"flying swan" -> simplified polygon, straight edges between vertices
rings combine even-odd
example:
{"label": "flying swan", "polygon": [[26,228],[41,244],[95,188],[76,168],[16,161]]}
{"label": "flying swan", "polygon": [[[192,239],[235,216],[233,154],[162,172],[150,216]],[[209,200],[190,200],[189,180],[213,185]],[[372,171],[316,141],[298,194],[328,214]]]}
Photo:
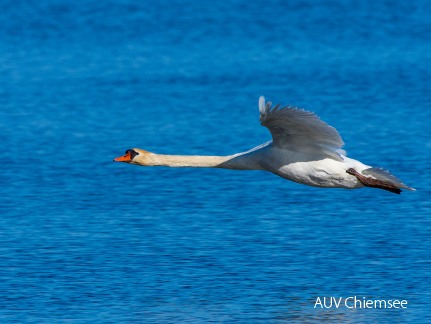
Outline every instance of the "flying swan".
{"label": "flying swan", "polygon": [[387,170],[366,165],[356,160],[346,157],[346,152],[341,148],[344,144],[337,130],[319,119],[314,113],[288,106],[281,108],[279,104],[272,108],[272,102],[266,102],[262,95],[259,100],[260,121],[262,125],[268,128],[271,133],[273,140],[245,152],[227,156],[197,156],[165,155],[157,154],[136,148],[127,150],[125,155],[114,159],[115,161],[144,166],[193,167],[205,167],[244,170],[265,170],[292,181],[314,187],[355,189],[363,187],[369,187],[383,189],[397,194],[401,194],[401,189],[416,190],[404,184]]}

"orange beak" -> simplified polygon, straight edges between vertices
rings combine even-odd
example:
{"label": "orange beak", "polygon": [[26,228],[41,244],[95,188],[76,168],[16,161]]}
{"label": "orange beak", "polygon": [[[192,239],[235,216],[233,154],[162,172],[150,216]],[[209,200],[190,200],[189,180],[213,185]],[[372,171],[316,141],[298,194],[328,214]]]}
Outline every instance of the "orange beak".
{"label": "orange beak", "polygon": [[131,157],[131,153],[129,152],[125,155],[114,159],[113,161],[122,162],[130,162],[132,160]]}

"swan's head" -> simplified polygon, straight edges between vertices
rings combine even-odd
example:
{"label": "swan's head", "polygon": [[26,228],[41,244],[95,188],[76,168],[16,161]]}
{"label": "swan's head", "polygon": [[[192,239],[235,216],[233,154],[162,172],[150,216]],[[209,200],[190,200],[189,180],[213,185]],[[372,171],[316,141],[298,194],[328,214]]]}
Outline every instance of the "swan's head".
{"label": "swan's head", "polygon": [[123,162],[133,164],[145,165],[145,159],[146,155],[150,154],[150,152],[138,149],[128,149],[125,153],[125,155],[114,159],[113,161],[119,162]]}

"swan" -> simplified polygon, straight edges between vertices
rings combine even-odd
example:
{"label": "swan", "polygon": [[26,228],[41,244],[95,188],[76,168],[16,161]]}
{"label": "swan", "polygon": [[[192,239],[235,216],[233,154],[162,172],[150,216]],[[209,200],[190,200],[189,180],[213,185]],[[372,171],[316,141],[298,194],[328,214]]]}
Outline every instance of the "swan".
{"label": "swan", "polygon": [[387,170],[366,165],[356,160],[347,157],[345,151],[340,148],[345,144],[336,129],[328,125],[312,112],[288,106],[281,108],[279,104],[272,108],[272,103],[261,96],[259,100],[260,121],[262,125],[268,128],[272,136],[272,141],[267,142],[248,151],[226,156],[200,156],[166,155],[152,153],[141,149],[128,149],[125,155],[114,159],[114,161],[144,166],[191,167],[204,167],[243,170],[266,170],[290,181],[314,187],[355,189],[365,187],[377,188],[400,194],[402,189],[416,190],[407,186]]}

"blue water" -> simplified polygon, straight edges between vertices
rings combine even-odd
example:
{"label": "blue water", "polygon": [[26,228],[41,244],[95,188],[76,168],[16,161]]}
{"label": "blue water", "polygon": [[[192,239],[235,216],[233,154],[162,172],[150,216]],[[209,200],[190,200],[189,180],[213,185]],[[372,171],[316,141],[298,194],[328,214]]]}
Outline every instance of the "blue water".
{"label": "blue water", "polygon": [[[430,184],[431,138],[431,6],[429,1],[183,1],[52,1],[16,2],[3,6],[0,15],[0,158],[1,162],[0,273],[0,323],[431,323],[431,220]],[[378,189],[345,190],[312,188],[287,181],[266,172],[207,169],[144,168],[111,161],[133,146],[158,153],[224,155],[244,151],[271,139],[269,131],[259,125],[257,104],[260,94],[276,103],[296,105],[314,112],[340,132],[349,156],[371,165],[387,168],[418,191],[397,195]],[[314,308],[317,297],[327,296],[408,300],[407,309],[380,309]]]}

